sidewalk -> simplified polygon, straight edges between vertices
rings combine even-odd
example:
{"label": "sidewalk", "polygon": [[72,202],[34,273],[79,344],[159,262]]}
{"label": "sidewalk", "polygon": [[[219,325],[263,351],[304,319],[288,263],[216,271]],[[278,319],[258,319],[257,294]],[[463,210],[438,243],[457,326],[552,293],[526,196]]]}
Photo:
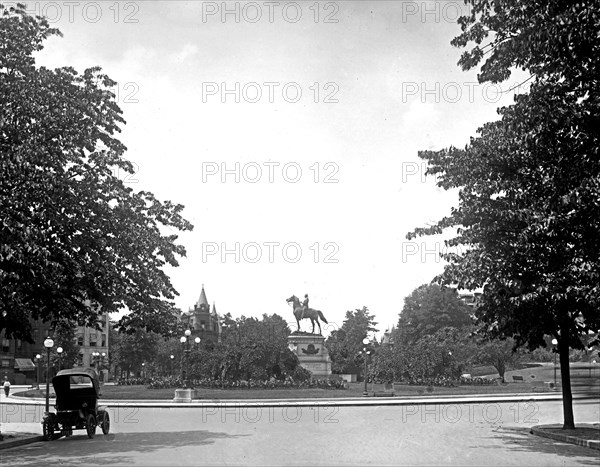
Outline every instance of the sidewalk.
{"label": "sidewalk", "polygon": [[[0,450],[7,449],[33,443],[43,440],[42,433],[42,428],[40,423],[0,423],[0,429],[3,439],[0,443]],[[19,399],[11,397],[15,392],[19,392],[30,389],[31,385],[12,385],[9,397],[7,399],[3,391],[0,391],[0,403],[18,403]]]}
{"label": "sidewalk", "polygon": [[[386,398],[380,397],[370,397],[350,399],[303,399],[275,400],[271,399],[235,400],[197,400],[191,403],[178,403],[168,400],[133,400],[129,401],[121,400],[101,400],[102,405],[117,407],[121,406],[154,408],[161,407],[194,408],[223,408],[233,406],[265,407],[282,406],[372,406],[457,403],[473,403],[548,400],[560,400],[562,396],[558,393],[550,394],[514,394],[509,397],[505,394],[499,395],[482,395],[434,397],[410,397],[405,398],[395,397]],[[583,423],[577,425],[577,430],[562,430],[562,425],[542,425],[531,427],[530,433],[536,435],[593,449],[600,450],[600,424],[596,423],[587,424]],[[42,430],[41,423],[3,423],[0,427],[4,436],[4,441],[0,441],[0,450],[36,442],[42,441]],[[13,397],[11,389],[11,394],[7,399],[2,391],[0,395],[0,403],[4,406],[15,404],[20,405],[35,405],[42,406],[46,403],[44,399]],[[15,393],[28,388],[28,387],[15,387]],[[50,407],[54,406],[54,400],[50,398]],[[574,399],[586,399],[593,398],[584,396]]]}
{"label": "sidewalk", "polygon": [[583,423],[581,424],[576,424],[576,429],[572,430],[563,430],[562,425],[558,424],[546,425],[539,425],[531,428],[530,433],[539,436],[555,440],[573,444],[597,450],[600,450],[600,423],[589,424]]}
{"label": "sidewalk", "polygon": [[[29,433],[27,428],[25,432],[17,431],[12,431],[2,432],[2,436],[5,438],[0,442],[0,450],[12,448],[41,441],[43,441],[42,435],[34,433]],[[39,429],[41,432],[41,425]]]}

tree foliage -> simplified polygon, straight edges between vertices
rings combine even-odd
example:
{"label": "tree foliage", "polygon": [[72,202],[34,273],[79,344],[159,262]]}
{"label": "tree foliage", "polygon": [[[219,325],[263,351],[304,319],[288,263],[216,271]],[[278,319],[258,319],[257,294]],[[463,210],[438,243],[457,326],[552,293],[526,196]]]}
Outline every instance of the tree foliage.
{"label": "tree foliage", "polygon": [[447,287],[442,287],[437,284],[425,284],[414,290],[404,301],[404,306],[399,318],[396,341],[400,344],[407,345],[414,343],[426,335],[430,335],[445,327],[460,328],[472,324],[470,316],[471,309],[460,300],[455,289]]}
{"label": "tree foliage", "polygon": [[92,326],[96,323],[99,312],[112,312],[125,308],[130,312],[121,321],[121,328],[133,329],[143,326],[151,330],[163,331],[173,323],[173,298],[177,293],[163,269],[165,265],[178,266],[177,257],[186,255],[183,246],[176,244],[177,235],[163,233],[166,229],[191,230],[192,226],[180,214],[184,206],[160,201],[147,191],[135,192],[117,177],[117,173],[133,173],[132,164],[123,158],[126,148],[116,137],[125,121],[110,89],[116,84],[97,67],[88,69],[80,74],[70,66],[52,70],[36,66],[33,54],[41,50],[47,37],[61,34],[43,18],[29,16],[22,7],[0,8],[0,177],[0,326],[8,336],[31,340],[29,318],[56,322],[67,319]]}
{"label": "tree foliage", "polygon": [[522,354],[515,349],[515,341],[511,338],[499,339],[486,340],[478,342],[476,353],[476,361],[480,363],[493,366],[498,372],[499,377],[504,381],[504,375],[509,366],[514,366],[521,360]]}
{"label": "tree foliage", "polygon": [[365,305],[363,308],[352,311],[347,311],[344,321],[340,329],[333,331],[327,339],[325,343],[332,361],[332,371],[335,373],[358,373],[363,361],[363,357],[359,353],[363,347],[362,341],[370,333],[377,332],[375,318]]}
{"label": "tree foliage", "polygon": [[464,0],[470,4],[469,13],[457,20],[463,32],[451,42],[453,46],[464,47],[473,42],[472,48],[464,52],[458,64],[465,70],[470,70],[483,62],[478,78],[480,82],[502,82],[509,78],[514,67],[526,69],[540,80],[561,78],[568,82],[570,87],[582,91],[597,89],[599,44],[598,29],[600,17],[597,0],[579,0],[575,2],[568,0],[530,0],[524,1],[508,0]]}
{"label": "tree foliage", "polygon": [[404,345],[404,350],[406,362],[406,375],[412,378],[428,378],[440,376],[458,377],[472,365],[474,357],[474,343],[470,341],[468,331],[451,327],[438,329],[435,333],[424,336],[412,345]]}
{"label": "tree foliage", "polygon": [[565,0],[530,1],[471,0],[471,13],[459,21],[463,31],[452,43],[463,48],[473,41],[474,47],[464,53],[459,63],[466,70],[481,64],[480,81],[500,82],[508,77],[512,67],[521,67],[530,72],[533,80],[530,93],[517,96],[514,104],[499,110],[501,120],[485,124],[465,149],[450,148],[439,151],[425,151],[418,154],[429,163],[428,174],[436,174],[439,186],[446,189],[459,188],[459,206],[434,226],[415,230],[409,236],[441,233],[445,228],[456,227],[456,236],[447,242],[450,246],[463,245],[464,254],[449,253],[444,256],[449,264],[438,281],[469,289],[485,287],[478,315],[488,335],[515,338],[517,345],[526,344],[532,349],[544,344],[545,335],[554,336],[558,341],[562,372],[565,427],[574,428],[568,361],[570,347],[582,348],[582,336],[598,331],[600,324],[600,238],[597,234],[600,227],[600,156],[599,152],[600,96],[598,89],[600,50],[600,14],[595,1],[570,2]]}
{"label": "tree foliage", "polygon": [[140,327],[134,333],[117,332],[112,336],[111,349],[111,363],[120,370],[124,371],[127,376],[132,372],[136,373],[142,371],[142,363],[151,362],[156,360],[159,342],[161,338],[158,334],[146,331],[145,328]]}
{"label": "tree foliage", "polygon": [[59,365],[61,369],[73,368],[79,359],[79,352],[80,350],[76,340],[76,325],[72,322],[66,321],[62,321],[57,323],[54,329],[53,339],[54,341],[54,349],[61,347],[63,350],[60,355],[56,352],[51,352],[51,363],[58,371]]}
{"label": "tree foliage", "polygon": [[209,342],[201,343],[200,348],[191,352],[190,357],[191,368],[190,376],[197,379],[204,378],[228,380],[268,379],[272,378],[281,379],[287,376],[291,376],[299,363],[296,357],[288,348],[287,337],[290,331],[285,320],[277,314],[270,315],[264,314],[261,319],[243,316],[235,320],[228,314],[223,319],[221,343]]}

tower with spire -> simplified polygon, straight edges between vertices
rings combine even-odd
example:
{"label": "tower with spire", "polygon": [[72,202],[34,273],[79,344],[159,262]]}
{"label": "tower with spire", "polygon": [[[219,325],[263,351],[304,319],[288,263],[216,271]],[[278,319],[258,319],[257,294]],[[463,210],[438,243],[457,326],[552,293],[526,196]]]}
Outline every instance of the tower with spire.
{"label": "tower with spire", "polygon": [[192,308],[191,306],[188,311],[182,313],[180,319],[183,324],[192,331],[192,335],[201,337],[202,339],[206,339],[216,341],[220,340],[220,318],[216,311],[214,301],[212,307],[209,305],[204,287],[203,283],[199,298]]}

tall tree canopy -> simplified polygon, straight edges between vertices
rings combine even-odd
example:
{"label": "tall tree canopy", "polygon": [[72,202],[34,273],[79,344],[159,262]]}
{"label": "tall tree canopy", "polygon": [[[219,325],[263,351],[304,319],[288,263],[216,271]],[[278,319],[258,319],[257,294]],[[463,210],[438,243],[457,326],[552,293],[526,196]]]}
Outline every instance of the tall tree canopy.
{"label": "tall tree canopy", "polygon": [[132,164],[123,158],[126,148],[115,136],[125,122],[110,88],[116,84],[97,68],[86,69],[81,75],[70,66],[53,70],[36,66],[33,54],[41,50],[47,37],[62,34],[43,18],[28,16],[23,6],[7,8],[0,6],[0,326],[6,335],[30,340],[29,318],[40,318],[45,321],[75,320],[80,324],[95,325],[99,311],[112,312],[125,308],[131,312],[120,321],[123,329],[143,326],[151,330],[164,331],[174,320],[172,300],[177,293],[163,269],[166,264],[178,266],[177,257],[186,255],[183,246],[176,244],[177,235],[165,235],[166,228],[173,230],[192,230],[192,225],[180,216],[183,206],[160,201],[147,191],[135,192],[115,176],[119,171],[133,173]]}
{"label": "tall tree canopy", "polygon": [[363,356],[359,353],[363,347],[362,340],[371,333],[377,332],[375,318],[365,305],[363,308],[352,311],[348,310],[341,328],[332,332],[325,343],[333,363],[332,366],[333,373],[357,373],[361,365]]}
{"label": "tall tree canopy", "polygon": [[437,175],[439,186],[446,189],[459,188],[459,207],[432,227],[417,229],[407,236],[437,234],[449,227],[457,227],[457,235],[447,243],[452,246],[465,245],[464,254],[445,254],[449,263],[439,281],[470,289],[485,286],[478,314],[488,334],[515,338],[516,342],[534,348],[544,344],[544,334],[557,338],[561,362],[565,427],[574,428],[568,361],[569,347],[582,347],[582,336],[598,331],[600,324],[600,236],[600,160],[599,156],[600,96],[598,89],[600,50],[600,19],[597,1],[537,0],[519,1],[471,0],[471,14],[459,20],[463,31],[452,43],[462,47],[474,40],[476,46],[463,54],[459,63],[465,70],[481,65],[480,81],[501,82],[509,76],[511,68],[520,67],[532,73],[530,94],[516,96],[514,105],[499,110],[501,120],[483,125],[467,147],[422,152],[418,155],[429,162],[428,173]]}
{"label": "tall tree canopy", "polygon": [[437,284],[426,284],[417,288],[405,299],[404,306],[399,318],[397,333],[398,344],[405,345],[410,345],[427,335],[431,335],[443,328],[448,327],[461,328],[473,323],[470,317],[471,309],[459,299],[456,290],[448,287],[442,287]]}

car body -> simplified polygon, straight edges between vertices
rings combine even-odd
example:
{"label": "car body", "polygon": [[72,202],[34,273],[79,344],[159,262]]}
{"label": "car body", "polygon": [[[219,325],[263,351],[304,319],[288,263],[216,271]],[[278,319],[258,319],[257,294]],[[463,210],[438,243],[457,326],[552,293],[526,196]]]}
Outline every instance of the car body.
{"label": "car body", "polygon": [[100,426],[105,435],[109,433],[110,427],[110,418],[106,408],[98,405],[98,400],[101,395],[99,379],[96,371],[92,368],[74,368],[59,371],[52,381],[56,396],[55,413],[46,413],[42,422],[44,440],[51,440],[61,436],[71,436],[73,431],[79,429],[85,429],[89,438],[94,438],[96,427]]}

